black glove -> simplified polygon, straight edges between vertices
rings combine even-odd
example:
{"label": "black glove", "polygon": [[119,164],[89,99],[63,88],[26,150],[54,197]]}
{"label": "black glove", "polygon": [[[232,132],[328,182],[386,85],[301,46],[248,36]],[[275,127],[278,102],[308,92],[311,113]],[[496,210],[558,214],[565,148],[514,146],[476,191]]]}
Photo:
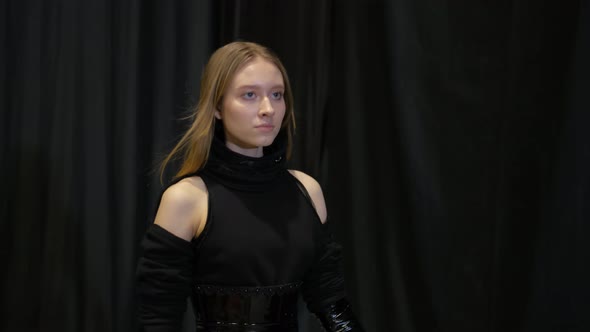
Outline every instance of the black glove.
{"label": "black glove", "polygon": [[356,319],[346,298],[346,295],[342,270],[342,248],[333,238],[327,224],[321,224],[316,244],[317,246],[316,259],[313,265],[304,278],[302,288],[302,295],[310,311],[318,317],[326,331],[331,332],[354,331],[364,331],[359,323]]}
{"label": "black glove", "polygon": [[315,312],[325,330],[331,332],[347,332],[349,331],[360,332],[364,331],[351,309],[349,302],[345,299],[341,299],[333,304],[329,305],[319,312]]}
{"label": "black glove", "polygon": [[181,330],[183,316],[186,310],[187,299],[191,292],[193,261],[194,254],[191,243],[175,236],[156,224],[152,224],[147,230],[142,243],[143,255],[139,260],[136,275],[136,287],[138,298],[138,307],[139,330],[143,332],[177,332]]}

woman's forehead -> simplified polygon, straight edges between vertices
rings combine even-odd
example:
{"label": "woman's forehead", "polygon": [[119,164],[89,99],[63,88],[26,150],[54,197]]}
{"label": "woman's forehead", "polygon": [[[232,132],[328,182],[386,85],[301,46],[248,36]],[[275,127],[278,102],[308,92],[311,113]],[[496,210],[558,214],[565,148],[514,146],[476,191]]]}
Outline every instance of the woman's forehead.
{"label": "woman's forehead", "polygon": [[260,57],[256,57],[243,65],[236,73],[232,81],[232,86],[234,87],[246,85],[256,85],[260,86],[277,85],[283,86],[283,77],[278,67],[272,62]]}

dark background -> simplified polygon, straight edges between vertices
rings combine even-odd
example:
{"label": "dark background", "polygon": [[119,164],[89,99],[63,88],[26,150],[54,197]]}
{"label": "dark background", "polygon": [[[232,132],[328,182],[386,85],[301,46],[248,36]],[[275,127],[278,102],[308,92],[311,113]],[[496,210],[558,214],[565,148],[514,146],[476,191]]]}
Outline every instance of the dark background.
{"label": "dark background", "polygon": [[[351,301],[368,331],[560,331],[590,331],[590,132],[590,8],[587,1],[442,1],[438,0],[162,1],[3,0],[0,4],[0,67],[1,263],[1,331],[132,331],[135,325],[134,274],[140,240],[153,215],[160,184],[152,171],[188,124],[179,120],[196,100],[201,70],[213,49],[238,38],[266,44],[280,54],[289,72],[295,93],[298,125],[295,153],[291,165],[317,177],[325,190],[331,223],[345,248],[345,269]],[[303,331],[316,331],[317,323],[302,314]]]}

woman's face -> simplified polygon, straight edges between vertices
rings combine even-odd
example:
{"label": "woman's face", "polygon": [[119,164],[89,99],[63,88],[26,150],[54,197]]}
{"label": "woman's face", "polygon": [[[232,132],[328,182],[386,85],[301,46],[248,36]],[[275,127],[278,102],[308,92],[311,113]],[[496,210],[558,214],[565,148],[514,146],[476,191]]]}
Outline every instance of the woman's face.
{"label": "woman's face", "polygon": [[223,97],[221,108],[215,112],[216,118],[222,120],[226,139],[226,144],[229,149],[241,154],[253,157],[260,157],[263,153],[262,147],[271,145],[280,130],[286,107],[283,96],[284,90],[284,84],[282,74],[274,64],[260,57],[256,57],[247,63],[237,72]]}

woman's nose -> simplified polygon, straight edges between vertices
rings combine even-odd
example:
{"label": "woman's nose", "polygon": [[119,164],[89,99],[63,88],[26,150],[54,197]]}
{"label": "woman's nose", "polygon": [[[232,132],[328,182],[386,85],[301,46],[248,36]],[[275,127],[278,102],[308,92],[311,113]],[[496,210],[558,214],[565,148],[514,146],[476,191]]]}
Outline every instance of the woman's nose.
{"label": "woman's nose", "polygon": [[274,113],[274,109],[271,102],[268,97],[266,97],[262,99],[260,106],[260,114],[263,115],[271,115]]}

